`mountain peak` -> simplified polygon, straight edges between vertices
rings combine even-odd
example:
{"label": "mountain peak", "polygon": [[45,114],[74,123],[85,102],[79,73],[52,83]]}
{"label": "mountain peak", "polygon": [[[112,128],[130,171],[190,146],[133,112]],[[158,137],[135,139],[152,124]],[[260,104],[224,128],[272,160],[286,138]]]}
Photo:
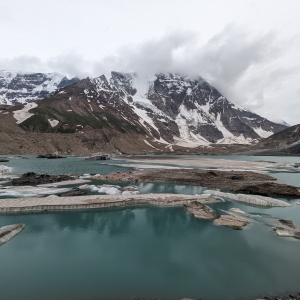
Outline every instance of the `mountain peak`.
{"label": "mountain peak", "polygon": [[79,81],[78,78],[69,79],[65,76],[61,74],[57,73],[29,73],[13,72],[2,70],[0,73],[0,104],[13,105],[22,103],[26,103],[45,98],[58,89]]}
{"label": "mountain peak", "polygon": [[[39,120],[44,119],[44,126],[37,129],[30,119],[34,119],[37,115],[28,114],[29,118],[19,125],[26,129],[44,131],[76,132],[81,128],[93,128],[97,130],[105,130],[102,128],[111,128],[117,132],[133,132],[148,143],[159,141],[169,147],[176,145],[191,147],[213,143],[250,143],[262,137],[267,137],[285,128],[284,126],[273,123],[227,100],[223,95],[207,82],[200,77],[191,77],[178,74],[167,73],[151,74],[125,73],[113,71],[95,78],[86,78],[75,84],[61,88],[52,95],[48,96],[47,101],[41,100],[36,102],[40,109],[34,109],[34,114],[39,114]],[[40,76],[35,75],[34,80]]]}

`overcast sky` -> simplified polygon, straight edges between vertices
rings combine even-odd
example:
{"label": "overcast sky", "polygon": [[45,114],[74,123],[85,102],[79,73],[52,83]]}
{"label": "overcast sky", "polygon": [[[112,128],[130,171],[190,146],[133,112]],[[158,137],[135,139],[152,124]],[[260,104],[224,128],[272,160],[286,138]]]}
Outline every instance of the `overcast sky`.
{"label": "overcast sky", "polygon": [[237,103],[272,120],[282,119],[292,124],[300,124],[300,0],[154,0],[55,0],[51,1],[29,0],[0,0],[0,69],[25,72],[59,72],[71,77],[97,76],[112,70],[127,72],[133,71],[146,73],[165,72],[178,72],[188,75],[200,75],[215,87],[232,102]]}

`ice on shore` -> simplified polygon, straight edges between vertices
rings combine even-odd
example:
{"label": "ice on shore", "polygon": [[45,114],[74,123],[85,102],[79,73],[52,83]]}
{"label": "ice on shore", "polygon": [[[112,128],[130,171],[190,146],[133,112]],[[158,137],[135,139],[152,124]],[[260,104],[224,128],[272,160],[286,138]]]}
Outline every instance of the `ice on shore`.
{"label": "ice on shore", "polygon": [[122,195],[129,195],[140,194],[140,192],[138,191],[124,191],[123,190]]}
{"label": "ice on shore", "polygon": [[[112,195],[116,195],[123,194],[121,195],[137,194],[140,192],[136,191],[137,187],[130,186],[126,187],[124,187],[121,189],[126,191],[120,191],[121,187],[117,185],[100,185],[102,186],[90,185],[87,184],[79,186],[79,189],[85,190],[89,190],[92,192],[97,192],[103,194]],[[127,189],[128,187],[128,191]]]}
{"label": "ice on shore", "polygon": [[10,167],[8,167],[4,165],[0,165],[0,176],[1,178],[3,174],[6,174],[11,172],[12,170],[12,168]]}
{"label": "ice on shore", "polygon": [[114,195],[121,194],[121,192],[118,188],[114,187],[109,187],[104,186],[100,187],[98,191],[99,193],[103,193],[109,195]]}
{"label": "ice on shore", "polygon": [[23,186],[19,186],[17,187],[9,187],[1,189],[0,190],[0,197],[9,197],[7,198],[15,197],[19,198],[28,197],[34,197],[46,195],[51,195],[70,191],[72,189],[70,188],[51,188],[41,187]]}
{"label": "ice on shore", "polygon": [[232,200],[239,202],[242,202],[247,204],[254,205],[269,207],[286,207],[291,206],[290,204],[284,201],[269,197],[262,196],[256,195],[241,194],[237,194],[221,192],[213,190],[206,190],[204,194],[208,194]]}

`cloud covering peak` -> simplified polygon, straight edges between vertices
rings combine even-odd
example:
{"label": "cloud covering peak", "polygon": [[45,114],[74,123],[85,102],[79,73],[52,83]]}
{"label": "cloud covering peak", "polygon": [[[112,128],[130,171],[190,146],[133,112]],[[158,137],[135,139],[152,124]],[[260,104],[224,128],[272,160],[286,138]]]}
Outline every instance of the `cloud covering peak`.
{"label": "cloud covering peak", "polygon": [[128,44],[120,47],[114,54],[96,59],[89,59],[74,50],[43,60],[35,56],[21,56],[9,59],[0,59],[0,69],[27,72],[57,72],[68,75],[70,77],[77,76],[81,78],[89,76],[95,77],[110,71],[131,72],[145,73],[149,74],[165,72],[174,72],[186,75],[201,76],[216,88],[231,101],[242,105],[270,119],[283,119],[292,124],[299,123],[300,108],[296,107],[300,99],[300,92],[298,84],[300,77],[299,67],[300,57],[299,39],[285,40],[280,39],[275,32],[254,33],[230,23],[223,30],[204,42],[197,32],[181,30],[167,33],[157,38],[136,44]]}

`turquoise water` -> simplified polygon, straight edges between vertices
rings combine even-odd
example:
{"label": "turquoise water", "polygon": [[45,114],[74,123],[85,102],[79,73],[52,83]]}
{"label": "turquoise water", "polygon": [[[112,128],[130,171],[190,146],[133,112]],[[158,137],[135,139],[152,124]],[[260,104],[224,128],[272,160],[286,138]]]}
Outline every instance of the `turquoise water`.
{"label": "turquoise water", "polygon": [[[180,299],[184,297],[208,299],[253,299],[257,296],[296,291],[300,292],[300,241],[294,239],[277,237],[265,223],[275,218],[289,219],[300,225],[300,205],[295,204],[296,200],[291,200],[292,207],[264,209],[231,202],[213,204],[210,206],[222,214],[232,207],[237,207],[251,214],[254,218],[249,226],[242,232],[214,225],[209,221],[197,219],[190,215],[181,207],[172,208],[140,207],[91,211],[0,215],[0,226],[15,223],[26,223],[25,229],[8,243],[0,247],[0,281],[1,299],[10,300],[44,299],[55,300],[62,299],[66,300],[119,299],[127,297],[158,297],[162,299]],[[55,170],[61,174],[60,168],[64,168],[64,173],[71,173],[75,170],[83,170],[74,173],[104,173],[103,166],[76,158],[55,161],[43,160],[38,166],[35,159],[10,161],[14,166],[13,173],[29,171],[28,166],[35,170],[51,173]],[[161,192],[199,194],[203,192],[203,188],[170,184],[139,183],[139,189],[142,193]],[[114,166],[105,166],[107,172],[124,169]],[[286,181],[293,180],[290,173],[281,173]],[[268,156],[265,160],[275,160]]]}
{"label": "turquoise water", "polygon": [[117,171],[126,172],[132,169],[127,168],[111,166],[109,164],[103,163],[99,161],[94,161],[86,160],[82,157],[75,157],[69,156],[68,158],[54,159],[43,159],[37,158],[33,155],[26,155],[27,159],[19,159],[11,158],[9,162],[5,163],[0,163],[0,165],[4,165],[12,168],[12,173],[16,174],[20,174],[28,172],[42,173],[46,173],[54,175],[63,174],[77,174],[92,173],[96,174],[100,173],[103,175],[113,172]]}

